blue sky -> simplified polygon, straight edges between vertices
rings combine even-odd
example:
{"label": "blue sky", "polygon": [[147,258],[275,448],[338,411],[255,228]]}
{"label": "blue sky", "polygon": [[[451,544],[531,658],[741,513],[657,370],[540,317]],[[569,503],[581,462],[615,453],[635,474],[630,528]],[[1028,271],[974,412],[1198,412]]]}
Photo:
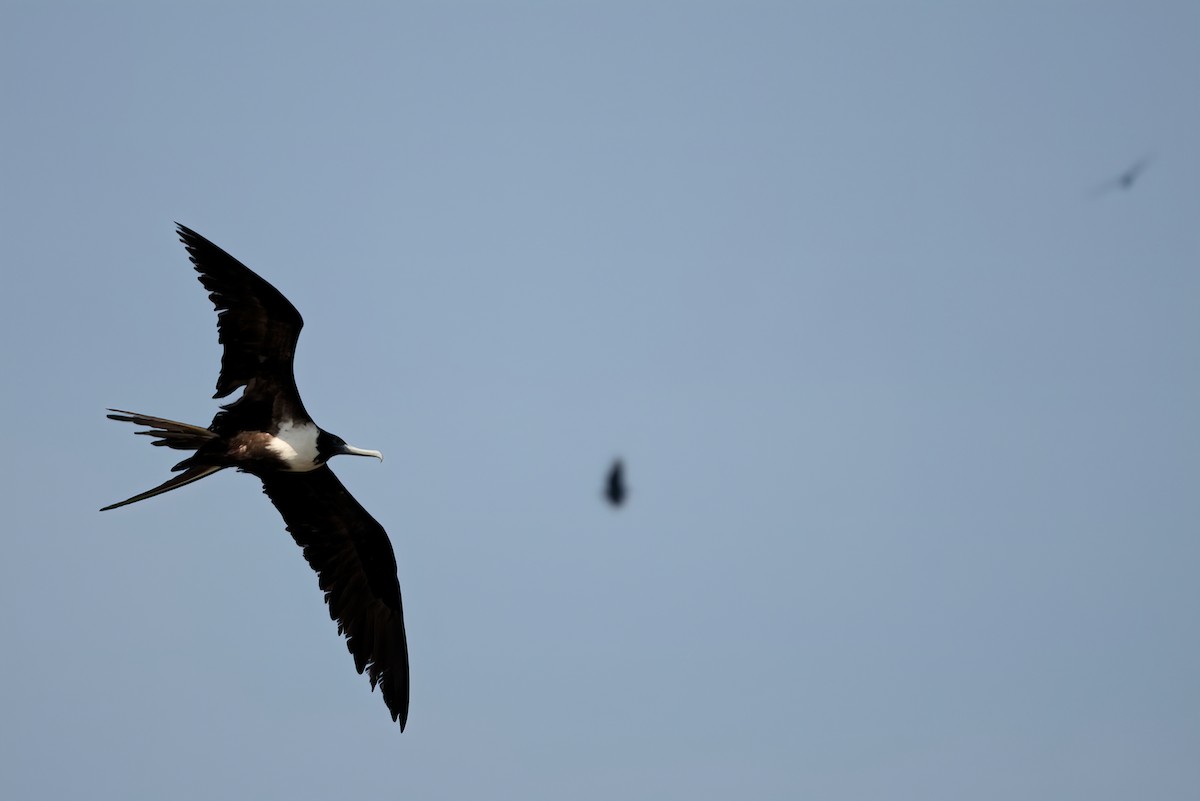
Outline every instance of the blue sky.
{"label": "blue sky", "polygon": [[[1193,799],[1200,791],[1200,491],[1200,8],[1193,3],[456,3],[8,5],[0,14],[0,62],[6,75],[0,204],[8,304],[0,320],[8,521],[0,570],[0,795],[13,798],[184,799],[348,796],[433,799]],[[114,513],[95,510],[160,482],[174,461],[102,414],[110,406],[207,424],[219,356],[213,313],[172,231],[176,219],[209,237],[278,286],[306,316],[296,370],[307,407],[321,425],[388,460],[336,460],[334,470],[394,539],[413,655],[410,728],[401,735],[337,638],[312,574],[253,478],[229,473]],[[600,502],[602,475],[614,456],[625,457],[633,497],[619,513]],[[1151,165],[1129,192],[1094,190],[1147,155]]]}

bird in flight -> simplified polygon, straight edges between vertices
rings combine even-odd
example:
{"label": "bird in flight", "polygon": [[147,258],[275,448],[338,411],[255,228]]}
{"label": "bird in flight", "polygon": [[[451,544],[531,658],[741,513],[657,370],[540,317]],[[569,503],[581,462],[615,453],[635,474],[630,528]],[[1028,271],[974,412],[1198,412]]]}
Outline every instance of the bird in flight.
{"label": "bird in flight", "polygon": [[1151,162],[1151,156],[1146,156],[1132,165],[1119,175],[1101,184],[1094,190],[1094,194],[1101,194],[1111,191],[1127,191],[1131,189],[1148,167]]}
{"label": "bird in flight", "polygon": [[152,445],[194,452],[171,469],[180,474],[154,488],[100,510],[116,509],[178,488],[230,467],[257,477],[314,571],[340,634],[344,634],[358,673],[367,673],[373,689],[379,687],[388,710],[403,732],[409,709],[409,662],[395,555],[385,530],[348,492],[326,463],[338,454],[383,458],[380,452],[352,447],[339,437],[319,428],[304,409],[293,375],[293,359],[303,321],[297,310],[278,290],[215,244],[179,223],[178,234],[216,310],[219,341],[224,350],[214,398],[224,398],[243,386],[242,397],[222,407],[207,428],[113,408],[108,418],[149,428],[135,433],[156,438]]}
{"label": "bird in flight", "polygon": [[623,463],[621,459],[616,459],[613,463],[608,472],[605,485],[605,496],[610,504],[615,507],[621,507],[627,495],[627,489],[625,484]]}

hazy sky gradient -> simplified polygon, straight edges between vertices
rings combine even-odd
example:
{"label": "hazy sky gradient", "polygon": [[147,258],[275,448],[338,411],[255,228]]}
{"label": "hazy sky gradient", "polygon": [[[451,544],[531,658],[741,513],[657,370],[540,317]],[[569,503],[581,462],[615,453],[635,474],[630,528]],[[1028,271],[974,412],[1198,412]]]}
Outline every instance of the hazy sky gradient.
{"label": "hazy sky gradient", "polygon": [[[8,519],[0,578],[0,797],[19,799],[820,799],[835,801],[1196,799],[1200,784],[1200,4],[1182,2],[802,3],[8,4],[0,14],[0,62],[5,80],[0,215],[8,302],[0,323]],[[220,356],[213,312],[172,230],[176,219],[215,241],[280,288],[306,317],[296,368],[305,403],[320,425],[388,460],[335,460],[334,470],[393,537],[406,609],[413,669],[410,727],[401,735],[339,641],[312,574],[255,479],[230,472],[127,509],[95,510],[163,481],[174,459],[102,415],[109,405],[207,425]],[[602,503],[603,471],[623,455],[632,497],[620,512]],[[1130,192],[1095,190],[1144,156],[1153,161]]]}

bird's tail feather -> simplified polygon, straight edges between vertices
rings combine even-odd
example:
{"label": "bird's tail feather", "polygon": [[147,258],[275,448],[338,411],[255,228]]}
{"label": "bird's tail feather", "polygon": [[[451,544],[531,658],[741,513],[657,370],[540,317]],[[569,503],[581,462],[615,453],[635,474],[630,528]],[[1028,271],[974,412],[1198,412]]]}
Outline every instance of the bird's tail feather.
{"label": "bird's tail feather", "polygon": [[173,477],[159,486],[117,503],[104,507],[99,511],[106,511],[144,500],[197,481],[222,469],[224,466],[198,465],[189,468],[184,472]]}
{"label": "bird's tail feather", "polygon": [[113,414],[106,415],[110,419],[150,427],[151,430],[135,432],[139,435],[149,436],[158,438],[152,444],[156,446],[164,446],[181,450],[196,450],[218,436],[207,428],[123,410],[109,409]]}
{"label": "bird's tail feather", "polygon": [[[138,431],[137,434],[157,438],[152,444],[179,450],[198,450],[219,436],[206,428],[129,411],[110,409],[109,419],[150,427],[150,430]],[[222,469],[221,465],[201,464],[191,464],[200,454],[181,461],[172,470],[185,470],[181,474],[173,477],[159,486],[120,502],[104,507],[101,511],[113,509],[155,496],[194,482]]]}

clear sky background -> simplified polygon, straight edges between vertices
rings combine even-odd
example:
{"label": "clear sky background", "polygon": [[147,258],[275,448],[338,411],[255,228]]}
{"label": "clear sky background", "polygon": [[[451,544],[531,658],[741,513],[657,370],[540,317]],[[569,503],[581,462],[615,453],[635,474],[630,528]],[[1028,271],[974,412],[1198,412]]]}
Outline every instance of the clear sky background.
{"label": "clear sky background", "polygon": [[[710,3],[6,4],[0,15],[3,115],[0,155],[5,548],[0,571],[0,797],[15,799],[915,799],[1196,799],[1200,781],[1200,4],[1185,2]],[[109,405],[207,425],[219,358],[213,312],[172,229],[177,219],[212,239],[284,291],[307,319],[296,368],[306,404],[321,425],[388,460],[335,460],[334,470],[393,537],[406,609],[413,670],[410,727],[401,735],[340,642],[310,570],[254,479],[229,472],[148,502],[100,515],[96,509],[161,482],[175,459],[102,416]],[[617,454],[627,459],[632,499],[615,513],[599,497],[604,470]],[[1096,189],[1145,156],[1152,161],[1130,191]]]}

